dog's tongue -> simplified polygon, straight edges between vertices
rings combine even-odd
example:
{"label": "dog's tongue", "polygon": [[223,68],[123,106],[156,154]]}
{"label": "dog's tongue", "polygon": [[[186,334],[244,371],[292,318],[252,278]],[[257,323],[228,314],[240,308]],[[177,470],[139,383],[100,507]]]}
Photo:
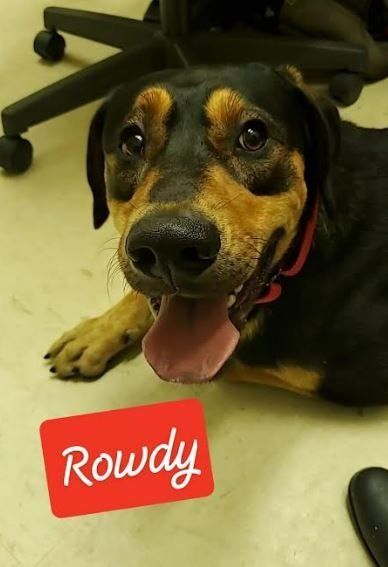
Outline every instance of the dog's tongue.
{"label": "dog's tongue", "polygon": [[144,338],[142,343],[144,355],[148,362],[159,376],[166,380],[188,382],[197,382],[209,380],[218,372],[234,351],[239,339],[239,333],[229,319],[227,304],[227,297],[220,299],[192,299],[176,296],[163,296],[158,317],[149,331]]}

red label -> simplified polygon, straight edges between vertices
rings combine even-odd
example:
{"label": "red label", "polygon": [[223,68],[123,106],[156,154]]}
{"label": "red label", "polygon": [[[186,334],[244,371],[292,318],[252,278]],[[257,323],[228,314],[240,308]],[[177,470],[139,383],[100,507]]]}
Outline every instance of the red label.
{"label": "red label", "polygon": [[58,517],[66,517],[208,496],[213,492],[214,487],[202,405],[197,399],[184,400],[48,420],[41,424],[40,432],[52,512]]}

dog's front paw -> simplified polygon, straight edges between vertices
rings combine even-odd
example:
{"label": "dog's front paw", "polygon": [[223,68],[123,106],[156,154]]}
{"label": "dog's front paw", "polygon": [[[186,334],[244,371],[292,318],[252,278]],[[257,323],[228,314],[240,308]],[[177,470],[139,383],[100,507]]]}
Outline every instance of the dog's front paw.
{"label": "dog's front paw", "polygon": [[99,377],[105,371],[107,364],[112,358],[130,345],[140,340],[147,330],[151,322],[151,315],[146,302],[141,296],[135,298],[127,296],[124,300],[102,316],[84,321],[68,332],[62,335],[51,347],[45,357],[50,360],[51,366],[50,371],[63,378],[68,378],[79,375],[89,378]]}
{"label": "dog's front paw", "polygon": [[63,378],[79,375],[92,378],[101,375],[104,371],[109,360],[132,342],[132,338],[129,330],[124,329],[119,325],[108,324],[103,316],[84,321],[70,331],[62,335],[51,347],[46,357],[52,364],[51,371]]}

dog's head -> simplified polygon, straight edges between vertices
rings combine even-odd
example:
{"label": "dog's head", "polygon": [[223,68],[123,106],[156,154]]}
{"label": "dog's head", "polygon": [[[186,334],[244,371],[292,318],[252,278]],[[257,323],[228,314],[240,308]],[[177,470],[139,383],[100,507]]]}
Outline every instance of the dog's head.
{"label": "dog's head", "polygon": [[94,194],[94,224],[99,227],[111,213],[121,237],[119,248],[120,263],[130,285],[149,298],[157,319],[143,342],[144,354],[160,376],[167,379],[189,381],[211,380],[231,355],[246,324],[255,314],[254,303],[260,288],[276,265],[280,262],[296,236],[300,222],[314,195],[324,189],[338,129],[338,114],[329,103],[322,104],[306,91],[300,73],[294,68],[273,69],[257,64],[157,73],[116,91],[96,114],[90,129],[88,155],[88,178]]}

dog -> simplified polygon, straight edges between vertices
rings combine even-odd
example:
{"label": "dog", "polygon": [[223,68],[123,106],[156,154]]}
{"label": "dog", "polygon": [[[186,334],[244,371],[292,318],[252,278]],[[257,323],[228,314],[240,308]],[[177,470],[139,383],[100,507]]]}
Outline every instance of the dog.
{"label": "dog", "polygon": [[254,63],[240,66],[221,66],[157,72],[120,87],[100,106],[91,123],[88,141],[87,172],[94,199],[93,212],[95,229],[103,225],[110,213],[121,238],[118,249],[119,263],[132,291],[102,316],[83,322],[54,343],[46,356],[52,363],[51,371],[63,378],[79,375],[89,378],[102,375],[110,359],[133,343],[142,343],[145,358],[162,379],[182,383],[204,383],[218,377],[279,387],[308,396],[318,396],[346,405],[372,405],[388,403],[388,129],[366,129],[342,120],[332,102],[309,91],[300,72],[292,66],[273,68]]}

